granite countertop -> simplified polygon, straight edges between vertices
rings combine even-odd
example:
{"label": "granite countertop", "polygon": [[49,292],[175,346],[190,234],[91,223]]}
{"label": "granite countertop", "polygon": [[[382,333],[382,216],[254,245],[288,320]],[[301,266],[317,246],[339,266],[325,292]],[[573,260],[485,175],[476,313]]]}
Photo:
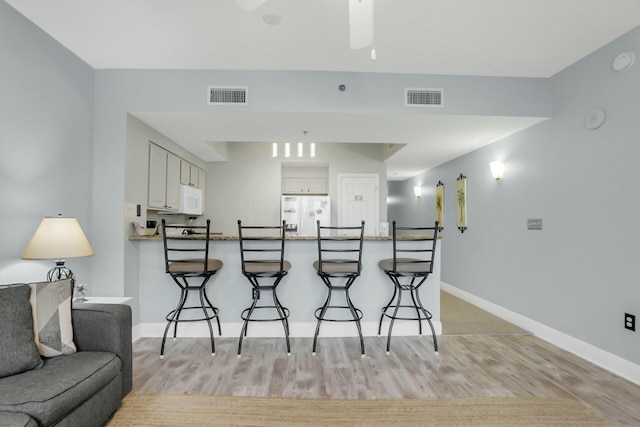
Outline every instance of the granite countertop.
{"label": "granite countertop", "polygon": [[[130,241],[163,241],[162,236],[158,235],[150,236],[143,236],[133,235],[128,237]],[[216,241],[238,241],[238,236],[223,235],[217,234],[210,234],[209,240]],[[285,240],[298,241],[317,241],[317,236],[286,236]],[[200,240],[204,239],[204,235],[199,235],[186,235],[174,237],[170,237],[170,239],[193,240]],[[391,237],[387,236],[365,236],[363,240],[391,240]]]}
{"label": "granite countertop", "polygon": [[[217,233],[211,233],[208,240],[217,241],[237,241],[239,236],[224,235]],[[158,235],[150,236],[143,236],[133,235],[128,237],[130,241],[163,241],[162,236]],[[289,241],[317,241],[317,236],[287,236],[285,239]],[[194,235],[184,235],[173,237],[170,239],[193,240],[200,240],[204,239],[204,235],[192,234]],[[369,241],[383,241],[392,240],[392,236],[364,236],[364,240]],[[410,236],[406,235],[402,238],[414,238],[425,237],[423,236]],[[438,239],[442,238],[439,234]]]}

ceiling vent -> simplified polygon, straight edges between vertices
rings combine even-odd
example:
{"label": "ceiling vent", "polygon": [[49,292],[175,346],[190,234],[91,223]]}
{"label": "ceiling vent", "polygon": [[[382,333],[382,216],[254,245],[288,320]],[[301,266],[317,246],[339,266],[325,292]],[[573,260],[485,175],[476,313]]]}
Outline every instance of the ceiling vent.
{"label": "ceiling vent", "polygon": [[208,104],[213,104],[217,105],[224,104],[232,104],[236,105],[241,104],[245,105],[248,104],[247,97],[248,87],[209,86],[208,91]]}
{"label": "ceiling vent", "polygon": [[429,89],[409,88],[405,88],[405,106],[436,106],[440,107],[443,106],[443,89]]}

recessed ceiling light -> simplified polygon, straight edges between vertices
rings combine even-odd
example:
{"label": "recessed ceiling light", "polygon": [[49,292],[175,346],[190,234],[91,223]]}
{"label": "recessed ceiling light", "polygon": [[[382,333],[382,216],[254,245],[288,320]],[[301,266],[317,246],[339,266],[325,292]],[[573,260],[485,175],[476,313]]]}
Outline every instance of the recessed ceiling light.
{"label": "recessed ceiling light", "polygon": [[281,23],[282,18],[280,15],[270,14],[264,14],[262,18],[265,23],[269,25],[277,25]]}

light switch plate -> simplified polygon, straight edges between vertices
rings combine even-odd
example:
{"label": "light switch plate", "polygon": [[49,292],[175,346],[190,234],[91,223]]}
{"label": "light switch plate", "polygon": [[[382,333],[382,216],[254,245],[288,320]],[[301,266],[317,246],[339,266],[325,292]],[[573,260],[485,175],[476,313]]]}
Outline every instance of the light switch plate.
{"label": "light switch plate", "polygon": [[530,230],[542,230],[542,219],[540,218],[530,218],[528,219],[527,220],[527,229]]}

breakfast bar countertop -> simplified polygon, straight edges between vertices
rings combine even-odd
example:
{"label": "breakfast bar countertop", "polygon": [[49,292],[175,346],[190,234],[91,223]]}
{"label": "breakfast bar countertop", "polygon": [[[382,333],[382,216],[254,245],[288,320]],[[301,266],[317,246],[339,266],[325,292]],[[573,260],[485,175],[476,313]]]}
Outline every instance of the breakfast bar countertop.
{"label": "breakfast bar countertop", "polygon": [[[239,236],[224,235],[217,233],[211,233],[208,238],[213,241],[237,241]],[[161,241],[163,236],[159,235],[145,236],[133,235],[129,236],[129,241]],[[298,241],[313,241],[317,240],[317,236],[286,236],[285,240]],[[202,240],[205,236],[201,234],[192,234],[190,235],[184,235],[173,237],[168,237],[171,239],[197,240]],[[392,236],[364,236],[364,240],[371,241],[381,241],[392,240]],[[408,236],[404,235],[403,238],[414,238],[425,237],[423,236]],[[441,239],[440,235],[437,239]]]}
{"label": "breakfast bar countertop", "polygon": [[[318,258],[317,236],[287,236],[286,258],[292,266],[279,286],[278,297],[291,310],[290,325],[292,337],[313,337],[317,321],[314,314],[327,298],[325,286],[319,278],[313,264]],[[151,236],[130,236],[128,248],[131,254],[132,269],[136,268],[137,290],[134,296],[140,301],[139,323],[145,325],[153,336],[161,336],[166,326],[166,316],[180,298],[180,290],[166,272],[165,258],[161,235]],[[221,260],[223,266],[206,287],[210,300],[219,302],[222,326],[225,335],[239,337],[241,330],[241,313],[252,302],[252,287],[243,274],[237,236],[210,233],[209,258]],[[356,306],[363,312],[362,331],[364,336],[377,336],[381,310],[390,300],[394,286],[379,265],[379,261],[392,257],[392,238],[385,236],[365,236],[366,241],[362,253],[362,265],[361,276],[355,283],[349,293]],[[440,314],[440,243],[436,248],[433,271],[420,290],[420,297],[432,316],[437,335],[441,333]],[[357,330],[336,322],[322,326],[322,336],[352,336]],[[262,322],[252,326],[252,334],[263,336],[278,336],[282,333],[280,325]],[[395,322],[394,335],[418,335],[420,331],[415,322]],[[188,332],[184,327],[182,332],[200,336],[210,336],[205,323],[196,322]],[[173,237],[185,247],[206,238],[204,234]]]}

